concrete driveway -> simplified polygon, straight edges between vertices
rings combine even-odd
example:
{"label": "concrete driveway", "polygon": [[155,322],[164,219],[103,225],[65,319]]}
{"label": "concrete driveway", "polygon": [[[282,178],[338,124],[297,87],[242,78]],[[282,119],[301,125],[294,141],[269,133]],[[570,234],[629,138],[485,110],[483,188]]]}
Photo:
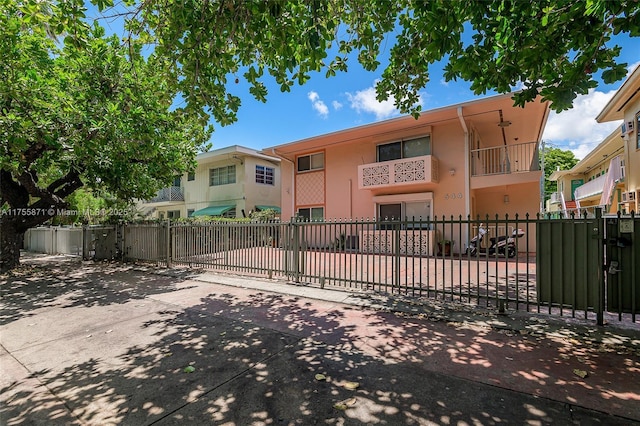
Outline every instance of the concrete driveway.
{"label": "concrete driveway", "polygon": [[372,294],[340,292],[292,285],[281,282],[185,270],[158,271],[124,264],[82,262],[73,257],[31,256],[13,273],[1,276],[2,308],[0,319],[0,423],[4,425],[116,425],[218,424],[223,425],[326,425],[575,424],[640,425],[640,329],[636,326],[625,329],[518,314],[499,316],[469,307],[418,303],[412,300]]}

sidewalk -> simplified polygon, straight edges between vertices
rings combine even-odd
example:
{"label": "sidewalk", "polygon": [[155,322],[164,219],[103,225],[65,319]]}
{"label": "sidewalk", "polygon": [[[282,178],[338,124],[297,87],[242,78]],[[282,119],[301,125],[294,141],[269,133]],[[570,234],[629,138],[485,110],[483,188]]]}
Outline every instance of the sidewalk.
{"label": "sidewalk", "polygon": [[410,299],[306,287],[267,280],[183,270],[160,271],[121,264],[81,262],[72,257],[30,256],[19,271],[1,278],[2,308],[0,327],[0,424],[152,425],[187,424],[265,425],[348,424],[426,425],[443,424],[640,424],[640,328],[621,329],[612,324],[600,329],[593,324],[520,314],[501,316],[464,306],[453,307],[435,302],[417,303]]}

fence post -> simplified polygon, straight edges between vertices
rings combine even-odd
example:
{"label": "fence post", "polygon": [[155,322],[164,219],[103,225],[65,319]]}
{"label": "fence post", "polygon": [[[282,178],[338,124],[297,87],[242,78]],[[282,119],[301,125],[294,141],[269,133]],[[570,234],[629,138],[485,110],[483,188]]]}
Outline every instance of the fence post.
{"label": "fence post", "polygon": [[[401,240],[400,235],[401,229],[403,224],[400,221],[399,217],[397,226],[393,226],[394,236],[394,242],[393,246],[394,250],[394,267],[393,276],[392,291],[393,293],[393,288],[397,288],[398,293],[400,293],[401,259],[400,253],[401,249]],[[406,217],[404,224],[406,227]]]}
{"label": "fence post", "polygon": [[171,232],[170,219],[167,219],[166,226],[166,258],[167,268],[171,268],[172,267],[171,260]]}
{"label": "fence post", "polygon": [[124,263],[126,259],[125,251],[126,249],[126,237],[125,239],[126,234],[127,228],[126,229],[127,224],[123,222],[121,226],[121,261]]}
{"label": "fence post", "polygon": [[292,220],[293,230],[292,234],[293,236],[292,253],[291,259],[292,257],[294,281],[299,283],[300,266],[299,262],[300,244],[300,226]]}
{"label": "fence post", "polygon": [[604,325],[604,314],[605,294],[604,271],[604,238],[603,231],[604,225],[602,215],[602,209],[599,207],[595,209],[595,219],[592,231],[592,237],[598,240],[598,252],[597,279],[596,281],[598,294],[597,301],[598,301],[596,309],[597,321],[597,325],[602,326]]}
{"label": "fence post", "polygon": [[88,253],[87,232],[88,234],[87,229],[88,225],[84,224],[82,226],[82,259],[85,260],[89,260],[88,257]]}

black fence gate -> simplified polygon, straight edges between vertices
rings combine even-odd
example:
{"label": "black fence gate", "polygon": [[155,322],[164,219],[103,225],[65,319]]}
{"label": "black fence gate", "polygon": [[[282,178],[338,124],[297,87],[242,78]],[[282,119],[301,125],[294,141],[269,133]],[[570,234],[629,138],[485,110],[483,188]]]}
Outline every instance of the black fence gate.
{"label": "black fence gate", "polygon": [[616,314],[621,321],[626,313],[634,323],[640,308],[640,246],[640,219],[633,214],[625,217],[621,215],[602,217],[598,208],[595,217],[580,216],[564,219],[541,220],[538,225],[537,242],[537,293],[540,302],[548,307],[550,313],[554,310],[570,310],[573,316],[576,310],[584,313],[585,318],[591,313],[595,313],[598,324],[603,325],[605,313]]}

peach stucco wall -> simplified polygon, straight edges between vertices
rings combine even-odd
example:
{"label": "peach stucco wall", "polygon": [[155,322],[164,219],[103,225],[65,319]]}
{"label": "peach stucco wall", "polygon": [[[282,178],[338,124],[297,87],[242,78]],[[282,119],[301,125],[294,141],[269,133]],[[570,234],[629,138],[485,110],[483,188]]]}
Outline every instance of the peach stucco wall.
{"label": "peach stucco wall", "polygon": [[[507,214],[510,220],[515,220],[517,213],[518,219],[523,224],[518,226],[527,232],[528,236],[518,243],[520,252],[527,246],[527,251],[531,252],[535,251],[536,231],[535,222],[525,226],[527,212],[531,220],[535,220],[540,208],[538,195],[540,190],[539,183],[527,183],[529,184],[508,185],[492,187],[473,191],[473,203],[475,207],[475,213],[472,215],[474,219],[478,217],[482,220],[489,216],[490,219],[495,220],[496,213],[503,220]],[[508,203],[505,203],[505,196],[508,196]]]}
{"label": "peach stucco wall", "polygon": [[[289,219],[298,207],[316,205],[325,207],[325,218],[373,217],[375,213],[374,196],[387,195],[402,193],[421,194],[433,192],[433,214],[437,216],[465,214],[465,171],[464,134],[459,122],[454,120],[430,128],[432,149],[431,154],[438,159],[439,167],[439,182],[378,190],[358,189],[358,165],[376,163],[376,148],[378,144],[396,141],[405,138],[423,136],[426,132],[413,129],[379,137],[371,137],[346,144],[325,147],[324,196],[324,204],[311,202],[315,200],[320,201],[321,197],[314,192],[312,201],[307,194],[300,193],[303,185],[308,185],[311,180],[314,187],[319,187],[318,179],[321,174],[317,172],[292,175],[292,165],[286,161],[282,163],[282,197],[283,219]],[[292,177],[296,179],[295,186],[291,181]],[[295,201],[290,197],[296,192]],[[299,153],[303,155],[318,151]],[[454,174],[449,173],[453,168]]]}

